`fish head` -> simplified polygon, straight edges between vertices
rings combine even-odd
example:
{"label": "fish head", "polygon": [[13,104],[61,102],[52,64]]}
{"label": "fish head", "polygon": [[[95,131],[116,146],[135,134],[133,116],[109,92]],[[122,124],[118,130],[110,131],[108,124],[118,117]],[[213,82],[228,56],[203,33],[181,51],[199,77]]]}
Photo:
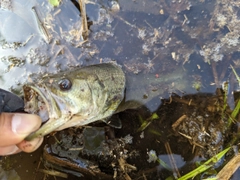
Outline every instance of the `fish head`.
{"label": "fish head", "polygon": [[23,86],[25,105],[25,111],[30,113],[37,114],[41,117],[43,121],[46,121],[40,129],[35,133],[34,137],[39,137],[44,136],[52,131],[61,130],[69,127],[86,125],[92,122],[106,118],[113,114],[124,97],[125,81],[125,77],[120,67],[112,64],[100,64],[78,69],[73,71],[47,76],[43,78],[37,83],[31,83]]}

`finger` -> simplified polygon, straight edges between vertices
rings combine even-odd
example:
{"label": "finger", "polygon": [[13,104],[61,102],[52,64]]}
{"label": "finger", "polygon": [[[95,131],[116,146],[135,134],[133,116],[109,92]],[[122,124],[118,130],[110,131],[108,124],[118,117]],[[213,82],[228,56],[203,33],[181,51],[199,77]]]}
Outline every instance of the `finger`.
{"label": "finger", "polygon": [[43,138],[37,138],[31,141],[25,141],[25,140],[20,143],[17,145],[8,146],[4,147],[0,147],[0,156],[3,155],[10,155],[15,154],[22,151],[27,152],[32,152],[36,150],[42,143],[43,142]]}
{"label": "finger", "polygon": [[7,155],[9,155],[17,153],[21,151],[16,145],[11,145],[13,146],[0,147],[0,156]]}
{"label": "finger", "polygon": [[35,151],[42,143],[43,142],[43,138],[36,138],[31,141],[29,141],[23,140],[21,143],[17,144],[18,148],[25,152],[29,152],[27,153]]}
{"label": "finger", "polygon": [[10,113],[1,113],[0,116],[0,146],[8,146],[19,143],[28,135],[32,132],[37,130],[40,126],[41,124],[41,120],[39,116],[34,115],[30,114]]}

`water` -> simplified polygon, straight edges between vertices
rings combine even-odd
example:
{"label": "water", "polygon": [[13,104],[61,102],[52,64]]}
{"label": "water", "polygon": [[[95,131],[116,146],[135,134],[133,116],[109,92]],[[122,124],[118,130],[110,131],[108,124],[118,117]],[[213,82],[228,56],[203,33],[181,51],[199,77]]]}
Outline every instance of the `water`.
{"label": "water", "polygon": [[[79,11],[72,2],[63,0],[61,6],[56,8],[51,7],[47,1],[34,0],[24,1],[19,0],[14,1],[10,10],[0,9],[0,32],[1,36],[0,59],[0,78],[1,88],[15,92],[21,96],[21,88],[23,84],[36,79],[43,74],[59,72],[79,67],[113,60],[121,65],[127,77],[126,101],[136,101],[145,106],[144,112],[145,118],[156,111],[161,113],[161,120],[170,119],[163,114],[172,114],[176,109],[171,109],[164,110],[160,109],[164,103],[163,99],[168,99],[172,93],[182,96],[186,94],[205,93],[215,94],[216,88],[221,86],[222,82],[229,81],[229,107],[235,107],[231,91],[238,91],[238,84],[230,66],[230,63],[239,73],[239,29],[239,5],[234,2],[230,5],[223,0],[219,1],[186,1],[148,0],[135,1],[119,0],[120,11],[112,11],[108,0],[97,1],[87,4],[87,14],[89,18],[90,32],[88,41],[84,43],[78,33],[81,23]],[[32,10],[33,5],[49,34],[50,42],[46,41],[46,35],[42,31]],[[164,148],[157,145],[153,148],[159,148],[158,155],[166,153]],[[179,116],[175,114],[172,123],[180,116],[182,110],[178,109]],[[162,130],[160,125],[158,131],[169,134],[168,130]],[[173,145],[172,150],[178,152],[178,147]],[[139,149],[149,147],[138,145]],[[149,138],[157,138],[149,134]],[[172,126],[165,124],[168,129]],[[37,160],[39,155],[35,155]],[[190,144],[185,142],[186,146]]]}

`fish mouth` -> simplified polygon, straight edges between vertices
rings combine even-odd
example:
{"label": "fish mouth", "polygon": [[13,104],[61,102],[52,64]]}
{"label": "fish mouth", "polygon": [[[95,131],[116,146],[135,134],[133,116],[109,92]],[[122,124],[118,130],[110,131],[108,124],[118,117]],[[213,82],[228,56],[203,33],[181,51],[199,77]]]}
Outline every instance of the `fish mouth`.
{"label": "fish mouth", "polygon": [[47,121],[51,118],[58,118],[59,116],[59,112],[56,106],[55,107],[56,103],[54,99],[51,95],[51,93],[46,86],[40,87],[41,86],[31,85],[24,85],[23,89],[24,95],[24,101],[25,105],[24,110],[29,113],[34,114],[36,114],[40,116],[42,120],[42,122],[46,122]]}
{"label": "fish mouth", "polygon": [[44,120],[48,122],[43,122],[41,127],[36,131],[32,133],[25,138],[25,140],[30,141],[34,139],[35,138],[39,138],[44,136],[56,130],[65,123],[66,123],[66,119],[61,117],[60,108],[59,110],[58,104],[53,96],[53,95],[50,90],[45,86],[30,85],[26,85],[23,87],[24,95],[25,107],[25,111],[32,114],[37,114]]}
{"label": "fish mouth", "polygon": [[24,110],[29,113],[34,114],[36,114],[40,116],[42,120],[42,122],[45,122],[49,120],[49,104],[46,97],[42,91],[37,87],[35,87],[30,85],[26,85],[23,87],[24,95],[24,104],[25,102]]}

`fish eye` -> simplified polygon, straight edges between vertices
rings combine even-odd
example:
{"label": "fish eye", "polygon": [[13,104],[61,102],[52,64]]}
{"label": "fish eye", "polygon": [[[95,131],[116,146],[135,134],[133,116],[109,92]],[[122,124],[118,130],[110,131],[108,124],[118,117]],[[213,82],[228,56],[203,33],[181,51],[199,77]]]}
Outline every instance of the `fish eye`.
{"label": "fish eye", "polygon": [[63,90],[69,90],[72,86],[72,84],[70,80],[66,78],[61,80],[60,80],[58,84],[60,89]]}

